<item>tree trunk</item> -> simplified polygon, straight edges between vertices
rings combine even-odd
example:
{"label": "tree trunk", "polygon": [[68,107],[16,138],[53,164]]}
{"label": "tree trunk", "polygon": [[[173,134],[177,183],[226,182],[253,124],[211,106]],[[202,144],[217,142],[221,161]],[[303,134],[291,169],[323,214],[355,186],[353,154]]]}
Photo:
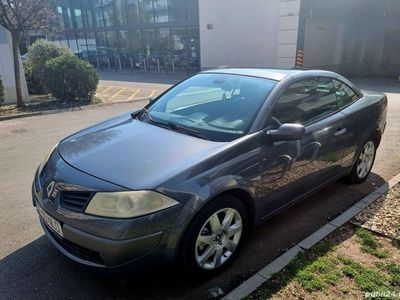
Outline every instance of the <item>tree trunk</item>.
{"label": "tree trunk", "polygon": [[17,106],[19,107],[23,107],[25,106],[23,101],[22,94],[21,83],[20,66],[19,47],[19,41],[18,37],[14,34],[12,34],[12,38],[13,58],[14,66],[15,82],[16,86]]}

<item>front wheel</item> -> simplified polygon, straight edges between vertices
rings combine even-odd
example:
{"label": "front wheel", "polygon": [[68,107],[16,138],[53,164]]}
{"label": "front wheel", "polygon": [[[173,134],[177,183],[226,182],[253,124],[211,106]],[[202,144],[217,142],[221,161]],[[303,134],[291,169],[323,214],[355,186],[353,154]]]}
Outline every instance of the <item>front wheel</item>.
{"label": "front wheel", "polygon": [[182,256],[186,269],[197,271],[198,273],[209,274],[219,271],[229,264],[237,253],[238,249],[241,244],[248,223],[246,210],[241,201],[234,197],[230,196],[222,196],[215,199],[208,205],[200,211],[188,228],[185,235],[182,246]]}
{"label": "front wheel", "polygon": [[352,183],[361,183],[366,179],[370,172],[372,168],[375,159],[376,151],[376,145],[374,141],[370,138],[363,146],[355,163],[351,172],[347,177],[348,181]]}

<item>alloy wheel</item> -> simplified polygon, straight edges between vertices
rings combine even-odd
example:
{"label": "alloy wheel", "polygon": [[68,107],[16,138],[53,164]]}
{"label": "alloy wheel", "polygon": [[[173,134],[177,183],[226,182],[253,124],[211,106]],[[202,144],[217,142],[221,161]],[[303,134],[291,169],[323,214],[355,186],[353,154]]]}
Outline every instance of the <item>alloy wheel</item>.
{"label": "alloy wheel", "polygon": [[374,159],[375,151],[375,146],[373,142],[372,141],[368,141],[364,146],[358,158],[357,165],[357,174],[360,179],[362,179],[366,177],[370,170],[371,170]]}
{"label": "alloy wheel", "polygon": [[240,241],[243,226],[241,217],[238,211],[232,208],[224,208],[216,212],[209,217],[202,227],[195,242],[195,256],[197,264],[202,268],[208,270],[216,269],[226,262],[234,253]]}

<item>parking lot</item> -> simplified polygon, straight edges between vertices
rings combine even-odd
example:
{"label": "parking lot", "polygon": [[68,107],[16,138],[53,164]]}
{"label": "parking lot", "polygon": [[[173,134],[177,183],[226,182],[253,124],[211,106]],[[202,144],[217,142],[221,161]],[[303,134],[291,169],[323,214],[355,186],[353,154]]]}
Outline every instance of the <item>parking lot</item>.
{"label": "parking lot", "polygon": [[[132,111],[143,106],[146,102],[121,103],[92,109],[11,120],[0,122],[0,168],[1,172],[0,185],[0,241],[0,299],[23,299],[27,298],[54,299],[83,298],[87,299],[106,298],[160,299],[207,299],[211,288],[219,287],[226,293],[296,243],[304,238],[348,208],[354,203],[392,177],[400,171],[400,139],[400,88],[398,82],[385,80],[358,80],[363,88],[388,92],[389,108],[387,128],[370,178],[363,184],[350,186],[340,181],[328,187],[314,196],[268,221],[256,229],[246,242],[237,260],[221,274],[208,280],[186,276],[173,272],[173,268],[163,268],[156,266],[136,268],[129,273],[115,274],[104,274],[81,267],[64,257],[47,241],[39,224],[37,213],[31,204],[30,189],[35,169],[50,148],[62,138],[86,126],[126,111]],[[98,93],[108,95],[112,99],[139,99],[139,95],[150,97],[164,90],[180,78],[171,79],[171,82],[132,82],[111,76],[102,78]]]}
{"label": "parking lot", "polygon": [[155,74],[137,73],[132,73],[128,72],[124,73],[104,72],[99,74],[100,80],[96,93],[96,96],[106,103],[132,101],[151,98],[157,96],[172,85],[182,80],[187,77],[187,75],[181,74],[168,75],[159,73]]}

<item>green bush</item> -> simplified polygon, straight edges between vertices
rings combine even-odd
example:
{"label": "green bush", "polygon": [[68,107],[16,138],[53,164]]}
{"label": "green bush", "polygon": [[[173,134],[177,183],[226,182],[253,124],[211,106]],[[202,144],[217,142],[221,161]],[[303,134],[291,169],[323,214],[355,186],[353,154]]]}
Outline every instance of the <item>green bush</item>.
{"label": "green bush", "polygon": [[39,39],[29,47],[28,53],[29,59],[34,77],[45,86],[44,77],[44,70],[46,62],[52,59],[65,55],[73,55],[71,51],[67,48],[63,46],[55,44],[43,39]]}
{"label": "green bush", "polygon": [[23,61],[23,65],[25,76],[26,81],[28,88],[29,93],[32,94],[43,94],[46,92],[44,87],[41,83],[36,77],[33,72],[32,62],[28,59],[28,60]]}
{"label": "green bush", "polygon": [[4,100],[4,86],[0,75],[0,102],[1,104]]}
{"label": "green bush", "polygon": [[44,77],[45,87],[58,99],[70,101],[77,100],[90,100],[95,93],[99,79],[96,71],[93,66],[73,55],[66,55],[50,60],[45,64]]}

